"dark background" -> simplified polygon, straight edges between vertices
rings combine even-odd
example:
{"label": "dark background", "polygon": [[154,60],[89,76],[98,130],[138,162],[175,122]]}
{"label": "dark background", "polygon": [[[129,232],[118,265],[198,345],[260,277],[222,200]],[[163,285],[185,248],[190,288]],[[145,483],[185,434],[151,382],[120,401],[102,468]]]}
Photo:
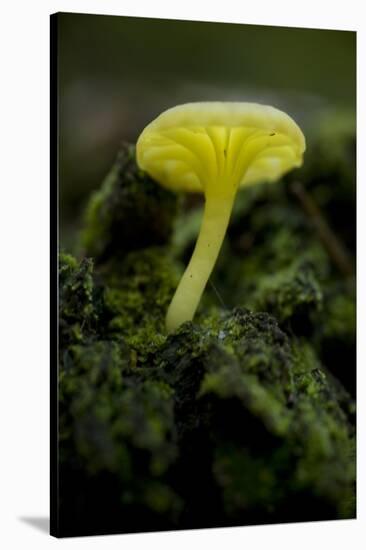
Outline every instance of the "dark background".
{"label": "dark background", "polygon": [[274,27],[75,14],[59,14],[58,41],[59,110],[60,132],[60,245],[71,249],[89,191],[98,187],[115,158],[121,140],[135,141],[145,125],[163,110],[180,103],[207,100],[231,100],[269,103],[286,111],[296,119],[311,142],[311,126],[325,110],[355,110],[356,36],[355,32]]}

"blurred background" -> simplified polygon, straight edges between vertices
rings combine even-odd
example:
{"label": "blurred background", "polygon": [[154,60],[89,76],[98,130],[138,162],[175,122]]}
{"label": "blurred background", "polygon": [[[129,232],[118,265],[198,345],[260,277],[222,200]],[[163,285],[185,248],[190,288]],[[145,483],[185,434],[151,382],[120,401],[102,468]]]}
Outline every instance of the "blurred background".
{"label": "blurred background", "polygon": [[134,142],[146,124],[163,110],[179,103],[208,100],[252,101],[270,104],[286,111],[301,125],[309,144],[314,124],[323,112],[336,110],[354,113],[356,97],[356,33],[352,32],[182,21],[62,13],[58,15],[59,118],[60,126],[59,173],[60,216],[60,247],[70,248],[79,225],[90,191],[99,187],[115,158],[121,141]]}

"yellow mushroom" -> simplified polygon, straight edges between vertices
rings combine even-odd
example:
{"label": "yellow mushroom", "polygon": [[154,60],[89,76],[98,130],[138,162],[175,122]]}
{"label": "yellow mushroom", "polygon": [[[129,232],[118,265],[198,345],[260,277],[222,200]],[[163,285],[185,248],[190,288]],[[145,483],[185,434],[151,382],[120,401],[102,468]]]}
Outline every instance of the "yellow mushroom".
{"label": "yellow mushroom", "polygon": [[183,275],[167,312],[166,325],[168,332],[173,331],[186,321],[192,320],[219,253],[226,231],[237,191],[241,187],[263,181],[274,182],[290,170],[301,165],[305,148],[305,140],[302,132],[293,119],[283,112],[273,107],[252,103],[228,102],[203,102],[180,105],[163,112],[144,129],[137,142],[137,164],[162,185],[174,191],[201,192],[205,198],[204,214],[198,239],[191,259]]}

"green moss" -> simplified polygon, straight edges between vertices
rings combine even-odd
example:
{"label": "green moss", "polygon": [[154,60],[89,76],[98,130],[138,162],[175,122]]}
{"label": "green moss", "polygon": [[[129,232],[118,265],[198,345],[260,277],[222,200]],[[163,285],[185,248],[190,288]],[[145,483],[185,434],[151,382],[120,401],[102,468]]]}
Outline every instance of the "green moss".
{"label": "green moss", "polygon": [[[161,381],[148,380],[136,372],[131,363],[131,350],[122,342],[100,341],[87,345],[70,347],[67,365],[63,366],[60,375],[60,429],[61,453],[60,458],[62,486],[61,491],[62,506],[70,507],[74,497],[86,486],[98,495],[98,499],[91,497],[92,512],[102,517],[106,510],[111,510],[118,499],[117,510],[128,517],[136,507],[144,507],[154,514],[164,514],[167,519],[175,516],[180,507],[180,500],[163,478],[177,455],[176,434],[173,411],[172,389]],[[138,524],[138,518],[131,520],[131,525]],[[99,487],[99,480],[104,480],[103,487]],[[65,509],[64,513],[67,518],[70,512]]]}
{"label": "green moss", "polygon": [[292,321],[292,324],[301,321],[302,323],[310,321],[309,317],[321,309],[323,299],[321,287],[315,275],[314,270],[310,264],[306,262],[300,263],[295,261],[289,268],[285,268],[273,274],[269,274],[261,278],[258,286],[251,298],[252,307],[258,311],[267,311],[273,314],[282,323]]}
{"label": "green moss", "polygon": [[316,346],[323,362],[354,396],[356,389],[356,371],[353,367],[356,363],[356,299],[354,283],[348,280],[344,281],[338,281],[328,286],[324,294],[324,306],[317,324],[317,330],[314,338]]}
{"label": "green moss", "polygon": [[326,316],[327,322],[323,324],[322,331],[325,338],[345,340],[353,344],[356,331],[356,312],[355,289],[346,285],[335,285],[327,294],[326,298],[324,321]]}
{"label": "green moss", "polygon": [[104,300],[110,316],[109,331],[116,335],[122,335],[132,348],[139,351],[139,360],[144,361],[151,353],[165,338],[165,318],[166,312],[178,282],[178,275],[174,265],[169,259],[167,251],[162,248],[150,248],[143,251],[129,253],[122,262],[118,262],[117,268],[113,265],[107,265],[102,274],[107,284],[104,290]]}
{"label": "green moss", "polygon": [[[210,401],[210,430],[215,442],[215,457],[213,466],[217,481],[222,488],[225,507],[235,518],[240,518],[243,513],[257,516],[259,512],[264,518],[267,514],[284,519],[287,508],[292,499],[313,499],[314,505],[322,507],[323,519],[329,516],[348,517],[353,513],[350,504],[353,492],[352,483],[354,479],[354,449],[353,432],[348,420],[350,397],[341,406],[337,388],[327,376],[311,346],[287,338],[267,316],[237,311],[233,319],[230,315],[220,329],[226,332],[233,322],[243,328],[231,334],[230,350],[234,350],[236,361],[221,361],[217,370],[204,374],[198,396]],[[312,510],[305,511],[302,505],[297,504],[292,519],[315,517]],[[243,436],[237,428],[242,425]]]}
{"label": "green moss", "polygon": [[270,464],[268,458],[252,455],[248,449],[239,449],[235,446],[225,444],[219,447],[216,451],[213,466],[214,477],[221,488],[224,506],[227,514],[238,521],[245,514],[249,519],[259,513],[269,516],[275,514],[278,503],[284,496],[286,492],[281,481],[281,475],[288,465],[288,457],[283,455],[280,449],[272,454]]}
{"label": "green moss", "polygon": [[101,317],[100,288],[94,285],[93,274],[93,260],[85,258],[79,262],[72,256],[61,252],[59,259],[59,325],[60,351],[64,350],[68,346],[80,342],[85,338],[91,338],[99,334],[99,322]]}
{"label": "green moss", "polygon": [[138,169],[135,160],[135,148],[131,145],[124,145],[120,151],[115,164],[107,176],[100,189],[92,194],[86,209],[84,228],[81,237],[81,241],[85,254],[93,257],[98,264],[116,256],[121,257],[132,250],[138,250],[154,245],[160,245],[165,243],[170,239],[176,206],[176,196],[161,187],[145,174]]}
{"label": "green moss", "polygon": [[[219,516],[225,524],[242,523],[243,513],[247,523],[353,516],[354,448],[352,422],[352,402],[347,393],[339,389],[322,365],[310,343],[286,334],[271,315],[238,308],[230,312],[217,312],[201,325],[187,323],[168,337],[161,332],[166,305],[165,300],[156,298],[165,275],[161,263],[162,255],[156,249],[128,255],[120,264],[120,276],[116,277],[109,269],[99,274],[103,291],[103,303],[110,320],[105,330],[106,340],[87,339],[69,346],[64,356],[60,376],[60,432],[62,444],[61,461],[65,479],[73,479],[72,492],[85,483],[93,485],[108,476],[104,488],[94,486],[97,494],[113,493],[120,503],[120,511],[130,515],[136,509],[145,522],[161,520],[163,526],[192,526],[203,505],[202,498],[206,503],[205,519],[210,525]],[[68,257],[68,264],[77,270],[82,268]],[[93,499],[93,514],[101,513]],[[69,505],[69,498],[66,492],[63,498]]]}
{"label": "green moss", "polygon": [[352,132],[346,129],[347,124],[335,122],[327,135],[320,128],[310,140],[305,168],[282,182],[244,189],[238,196],[228,234],[213,276],[214,290],[209,284],[193,323],[185,323],[174,334],[165,334],[165,315],[181,271],[193,248],[201,214],[198,209],[182,208],[176,218],[176,201],[136,169],[133,149],[124,149],[106,182],[90,201],[83,237],[86,251],[93,256],[80,261],[63,253],[60,258],[60,411],[61,509],[67,525],[93,526],[95,532],[127,531],[348,518],[355,515],[355,405],[353,400],[355,352],[355,281],[341,275],[302,206],[291,190],[291,177],[298,177],[352,257],[354,242],[350,221],[354,213]]}

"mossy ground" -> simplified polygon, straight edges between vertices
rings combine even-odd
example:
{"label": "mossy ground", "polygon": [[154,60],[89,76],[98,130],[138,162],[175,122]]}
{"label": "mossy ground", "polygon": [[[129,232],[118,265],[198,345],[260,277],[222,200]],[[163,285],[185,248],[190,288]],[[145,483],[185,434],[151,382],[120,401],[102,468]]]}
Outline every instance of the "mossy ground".
{"label": "mossy ground", "polygon": [[[354,133],[348,118],[326,119],[305,158],[305,167],[274,185],[259,185],[240,192],[221,255],[194,322],[184,324],[176,333],[166,336],[163,319],[183,268],[193,248],[200,216],[194,200],[184,202],[161,188],[136,168],[133,146],[124,146],[106,181],[90,200],[81,237],[71,254],[60,253],[60,363],[59,368],[60,522],[62,534],[106,533],[345,518],[355,516],[355,285],[352,273],[354,252],[355,182]],[[301,182],[307,197],[315,203],[346,252],[350,267],[346,274],[292,188],[294,180]],[[333,124],[330,148],[326,129]]]}

